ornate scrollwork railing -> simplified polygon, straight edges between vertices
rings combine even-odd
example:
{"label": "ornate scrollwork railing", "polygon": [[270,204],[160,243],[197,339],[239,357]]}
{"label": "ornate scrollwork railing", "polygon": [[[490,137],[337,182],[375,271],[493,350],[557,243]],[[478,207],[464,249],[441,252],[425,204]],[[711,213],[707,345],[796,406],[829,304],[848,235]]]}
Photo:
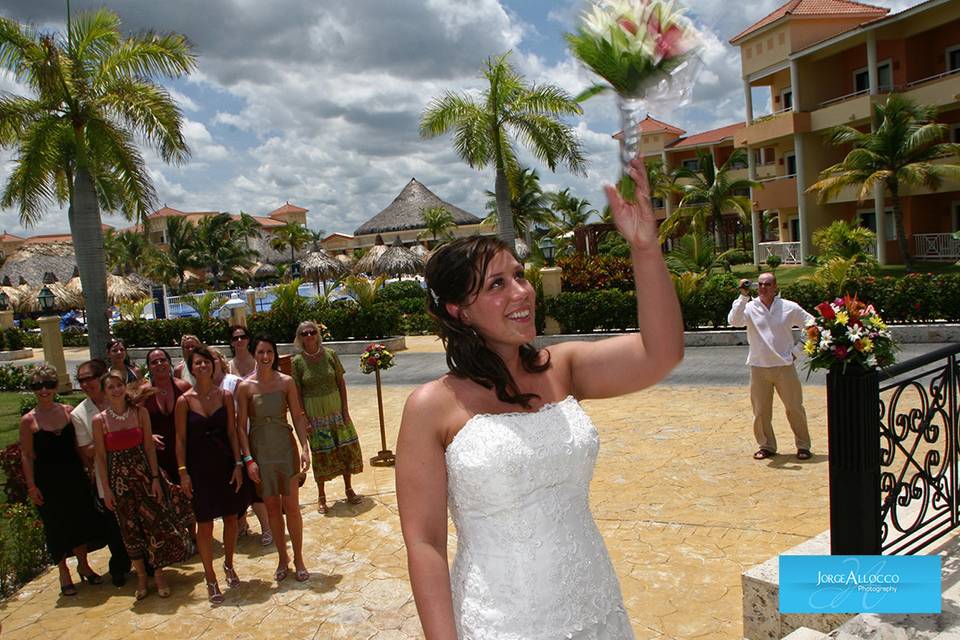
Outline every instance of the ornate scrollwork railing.
{"label": "ornate scrollwork railing", "polygon": [[952,345],[886,369],[880,375],[880,425],[881,549],[884,554],[914,554],[960,525],[960,498],[958,492],[958,394],[960,345]]}

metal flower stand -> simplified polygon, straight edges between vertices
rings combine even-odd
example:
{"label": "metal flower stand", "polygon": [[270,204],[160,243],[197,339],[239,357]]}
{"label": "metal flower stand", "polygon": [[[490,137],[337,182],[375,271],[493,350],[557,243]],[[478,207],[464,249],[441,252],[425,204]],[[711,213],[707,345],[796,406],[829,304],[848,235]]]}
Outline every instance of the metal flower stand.
{"label": "metal flower stand", "polygon": [[370,464],[374,466],[393,466],[395,463],[395,456],[393,452],[387,448],[385,433],[385,428],[381,384],[380,367],[376,366],[375,371],[378,406],[381,443],[381,449],[376,456],[370,459]]}

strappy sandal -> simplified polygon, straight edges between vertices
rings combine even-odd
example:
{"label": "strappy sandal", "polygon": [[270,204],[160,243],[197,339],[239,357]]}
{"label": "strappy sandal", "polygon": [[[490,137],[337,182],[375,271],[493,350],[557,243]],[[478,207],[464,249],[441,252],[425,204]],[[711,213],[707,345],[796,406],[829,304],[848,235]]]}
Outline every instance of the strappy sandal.
{"label": "strappy sandal", "polygon": [[273,542],[273,537],[271,532],[267,531],[262,533],[260,537],[260,544],[265,547],[271,545]]}
{"label": "strappy sandal", "polygon": [[290,570],[289,566],[283,566],[285,567],[280,567],[276,570],[274,575],[275,581],[279,583],[286,579],[288,575]]}
{"label": "strappy sandal", "polygon": [[304,568],[305,569],[297,569],[295,575],[297,582],[304,582],[310,579],[310,574],[308,570]]}
{"label": "strappy sandal", "polygon": [[318,501],[317,512],[322,515],[328,514],[329,508],[326,502],[325,496],[319,496]]}
{"label": "strappy sandal", "polygon": [[362,496],[357,495],[354,490],[351,489],[346,491],[346,496],[348,504],[354,504],[354,505],[362,503]]}
{"label": "strappy sandal", "polygon": [[218,584],[215,580],[214,582],[206,582],[208,594],[208,599],[211,604],[222,604],[225,598],[219,588]]}
{"label": "strappy sandal", "polygon": [[148,595],[149,591],[147,587],[141,589],[139,588],[135,590],[135,600],[138,601],[145,599]]}
{"label": "strappy sandal", "polygon": [[67,584],[61,584],[60,589],[60,594],[63,596],[77,596],[78,592],[75,585],[72,582]]}
{"label": "strappy sandal", "polygon": [[233,588],[238,587],[241,583],[241,582],[234,569],[230,566],[224,563],[223,568],[225,574],[226,580],[228,587]]}
{"label": "strappy sandal", "polygon": [[764,449],[760,449],[752,455],[755,460],[762,460],[774,457],[776,454],[775,452]]}
{"label": "strappy sandal", "polygon": [[171,594],[171,590],[168,584],[162,588],[158,586],[157,589],[157,593],[160,598],[169,598]]}

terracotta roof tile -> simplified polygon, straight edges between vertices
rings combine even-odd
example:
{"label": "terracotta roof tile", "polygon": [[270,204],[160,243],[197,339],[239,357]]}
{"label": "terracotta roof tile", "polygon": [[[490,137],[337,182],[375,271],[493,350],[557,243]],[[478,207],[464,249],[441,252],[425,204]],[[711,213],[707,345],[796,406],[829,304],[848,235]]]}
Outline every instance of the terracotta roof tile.
{"label": "terracotta roof tile", "polygon": [[147,216],[149,218],[175,216],[181,216],[188,215],[184,212],[170,207],[168,207],[166,205],[161,208]]}
{"label": "terracotta roof tile", "polygon": [[[648,116],[640,122],[638,126],[641,132],[645,134],[654,133],[663,133],[661,132],[673,133],[677,135],[682,135],[687,132],[681,129]],[[622,136],[622,131],[618,131],[612,136],[619,140]]]}
{"label": "terracotta roof tile", "polygon": [[0,242],[7,242],[20,240],[24,240],[25,238],[14,235],[14,234],[5,233],[2,235],[0,235]]}
{"label": "terracotta roof tile", "polygon": [[285,204],[271,212],[267,214],[269,217],[273,217],[277,215],[280,215],[288,213],[305,213],[309,210],[286,202]]}
{"label": "terracotta roof tile", "polygon": [[817,16],[862,16],[866,18],[873,18],[885,16],[890,10],[885,8],[849,0],[790,0],[731,39],[729,43],[734,44],[756,31],[790,15]]}
{"label": "terracotta roof tile", "polygon": [[711,130],[698,133],[676,140],[667,147],[671,149],[690,147],[696,147],[718,143],[732,138],[736,131],[745,127],[745,122],[739,122]]}

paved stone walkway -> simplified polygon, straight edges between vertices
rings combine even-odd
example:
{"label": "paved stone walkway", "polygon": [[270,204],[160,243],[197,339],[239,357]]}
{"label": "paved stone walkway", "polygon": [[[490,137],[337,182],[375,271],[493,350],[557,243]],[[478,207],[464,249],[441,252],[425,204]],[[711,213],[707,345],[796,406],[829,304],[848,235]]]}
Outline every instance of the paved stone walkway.
{"label": "paved stone walkway", "polygon": [[[602,446],[591,494],[594,513],[616,566],[637,638],[741,638],[740,572],[828,528],[824,395],[820,387],[805,389],[816,458],[804,464],[787,455],[763,462],[753,461],[749,401],[745,387],[663,387],[615,400],[584,402],[601,433]],[[271,581],[277,558],[272,548],[261,549],[256,536],[242,539],[236,564],[243,586],[226,592],[226,603],[213,609],[206,601],[199,559],[171,569],[172,598],[163,601],[154,594],[135,605],[132,579],[126,588],[81,585],[77,598],[59,597],[56,570],[48,570],[0,606],[3,639],[99,638],[175,639],[212,638],[287,638],[404,640],[422,637],[409,586],[396,506],[393,469],[368,467],[354,484],[365,500],[355,507],[343,501],[342,483],[328,484],[327,499],[337,500],[327,517],[315,513],[316,489],[311,477],[301,495],[305,526],[305,553],[314,578],[303,585],[290,578],[279,586]],[[366,457],[379,450],[375,389],[359,385],[350,390],[351,413],[359,427]],[[384,388],[388,442],[392,446],[409,385]],[[785,452],[792,452],[790,433],[781,412],[774,421]],[[106,572],[106,550],[91,555],[95,570]],[[457,541],[451,527],[451,555]]]}

